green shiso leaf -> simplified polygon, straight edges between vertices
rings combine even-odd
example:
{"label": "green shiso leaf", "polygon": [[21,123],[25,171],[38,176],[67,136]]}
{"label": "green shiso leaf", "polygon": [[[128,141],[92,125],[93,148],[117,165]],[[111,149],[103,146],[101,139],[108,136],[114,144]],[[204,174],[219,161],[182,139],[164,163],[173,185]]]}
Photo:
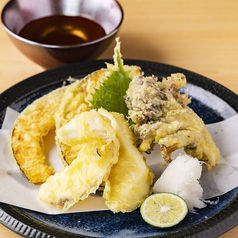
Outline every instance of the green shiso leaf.
{"label": "green shiso leaf", "polygon": [[116,112],[124,114],[124,115],[127,120],[128,113],[128,109],[125,102],[124,97],[128,88],[130,83],[133,80],[129,76],[130,71],[125,71],[123,67],[123,61],[121,57],[120,48],[120,43],[117,37],[117,44],[114,50],[114,66],[107,65],[110,72],[110,75],[104,79],[101,85],[96,89],[94,94],[92,94],[92,100],[90,101],[92,105],[91,108],[96,109],[103,108],[110,112]]}

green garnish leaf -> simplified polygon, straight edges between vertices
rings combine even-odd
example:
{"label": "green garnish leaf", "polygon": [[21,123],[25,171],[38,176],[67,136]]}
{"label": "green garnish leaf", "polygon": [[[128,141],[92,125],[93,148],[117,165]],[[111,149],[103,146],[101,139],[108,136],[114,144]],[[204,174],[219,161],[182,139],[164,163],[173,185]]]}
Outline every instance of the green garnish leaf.
{"label": "green garnish leaf", "polygon": [[124,115],[127,120],[128,113],[128,109],[125,102],[124,97],[129,87],[129,85],[132,80],[129,76],[130,71],[125,71],[123,67],[123,61],[121,57],[120,48],[120,43],[117,37],[117,44],[114,50],[114,66],[107,65],[110,72],[110,75],[104,79],[102,83],[97,90],[95,88],[95,92],[92,96],[91,104],[92,104],[91,108],[96,109],[103,108],[110,112],[116,112],[124,114]]}

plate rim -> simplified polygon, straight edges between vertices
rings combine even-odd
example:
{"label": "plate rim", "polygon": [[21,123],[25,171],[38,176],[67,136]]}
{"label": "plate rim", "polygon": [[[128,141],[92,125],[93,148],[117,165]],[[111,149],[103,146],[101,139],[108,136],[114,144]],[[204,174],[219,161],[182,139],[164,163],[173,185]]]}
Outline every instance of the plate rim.
{"label": "plate rim", "polygon": [[[5,115],[4,110],[13,103],[20,100],[28,94],[32,93],[64,81],[71,75],[67,74],[70,70],[72,78],[75,71],[78,76],[83,76],[95,70],[95,69],[106,68],[105,62],[112,63],[114,62],[109,59],[100,59],[102,60],[97,60],[81,62],[65,65],[36,74],[23,80],[12,86],[0,94],[0,112],[3,118]],[[44,235],[48,235],[49,238],[58,237],[62,235],[70,235],[70,237],[86,237],[81,235],[61,230],[54,227],[50,227],[48,231],[48,226],[32,218],[27,216],[20,210],[14,206],[6,204],[0,202],[0,222],[5,226],[14,232],[25,237],[44,237]],[[188,82],[211,92],[219,97],[226,102],[238,113],[238,100],[234,100],[234,98],[238,99],[238,95],[233,92],[229,89],[213,80],[199,74],[180,67],[175,66],[158,62],[144,60],[124,59],[124,63],[130,65],[135,65],[139,66],[142,64],[147,67],[146,75],[151,75],[150,70],[152,73],[155,66],[157,71],[159,71],[158,67],[162,69],[160,70],[161,74],[166,67],[166,73],[169,72],[173,73],[178,72],[185,74]],[[221,210],[206,220],[198,223],[192,226],[197,232],[189,235],[186,237],[204,237],[205,234],[208,237],[214,237],[228,231],[236,225],[238,224],[238,194],[234,199]],[[35,80],[35,89],[27,92],[26,87],[22,87]],[[179,231],[152,237],[177,237]],[[30,226],[31,219],[34,220],[34,227]],[[10,92],[18,90],[15,96]],[[211,228],[206,227],[210,222]],[[22,220],[17,219],[18,214]],[[54,230],[56,236],[50,231]],[[187,230],[192,227],[189,227],[182,230]],[[52,76],[53,81],[49,80]],[[201,227],[206,223],[203,229]],[[46,230],[46,234],[42,229]],[[81,75],[77,72],[82,72]]]}

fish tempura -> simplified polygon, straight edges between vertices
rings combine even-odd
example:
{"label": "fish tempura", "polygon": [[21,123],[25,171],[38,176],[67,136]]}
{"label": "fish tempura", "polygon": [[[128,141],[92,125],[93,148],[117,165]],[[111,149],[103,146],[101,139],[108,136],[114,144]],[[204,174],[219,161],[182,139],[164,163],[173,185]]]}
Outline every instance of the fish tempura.
{"label": "fish tempura", "polygon": [[129,128],[128,122],[127,122],[122,114],[112,112],[110,113],[103,109],[99,109],[99,113],[100,113],[111,120],[112,127],[116,130],[120,143],[119,157],[118,161],[112,168],[109,176],[105,183],[105,187],[103,195],[106,201],[106,205],[114,212],[130,212],[134,210],[139,207],[144,199],[151,194],[152,190],[152,184],[154,177],[154,175],[146,163],[141,153],[138,149],[135,144],[134,136],[132,132]]}
{"label": "fish tempura", "polygon": [[40,188],[38,196],[41,200],[65,211],[79,201],[87,198],[90,193],[95,193],[102,182],[106,180],[111,170],[111,167],[117,162],[119,153],[119,141],[116,136],[116,131],[111,125],[109,120],[98,113],[94,110],[82,113],[77,116],[64,126],[57,131],[57,135],[63,143],[72,146],[81,143],[83,144],[82,149],[79,151],[78,156],[70,165],[65,167],[63,170],[48,178],[48,179]]}

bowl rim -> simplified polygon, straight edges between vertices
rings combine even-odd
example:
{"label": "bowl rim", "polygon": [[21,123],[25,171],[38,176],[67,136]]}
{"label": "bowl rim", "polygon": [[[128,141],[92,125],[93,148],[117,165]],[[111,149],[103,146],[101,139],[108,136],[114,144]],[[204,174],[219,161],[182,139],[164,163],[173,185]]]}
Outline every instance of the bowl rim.
{"label": "bowl rim", "polygon": [[[77,48],[81,47],[88,46],[101,42],[106,39],[109,38],[118,31],[124,19],[124,13],[123,9],[121,5],[117,0],[112,0],[115,2],[116,2],[121,12],[121,18],[119,23],[114,30],[113,30],[104,36],[92,41],[86,42],[86,43],[67,45],[58,45],[44,44],[24,38],[13,32],[7,27],[3,18],[4,13],[6,10],[9,4],[11,4],[12,1],[8,1],[6,5],[4,7],[1,13],[1,19],[2,25],[4,29],[8,34],[17,39],[25,43],[41,47],[45,48],[60,49],[64,49]],[[55,14],[58,15],[63,15],[65,14]],[[70,16],[72,15],[64,15],[66,16]]]}

